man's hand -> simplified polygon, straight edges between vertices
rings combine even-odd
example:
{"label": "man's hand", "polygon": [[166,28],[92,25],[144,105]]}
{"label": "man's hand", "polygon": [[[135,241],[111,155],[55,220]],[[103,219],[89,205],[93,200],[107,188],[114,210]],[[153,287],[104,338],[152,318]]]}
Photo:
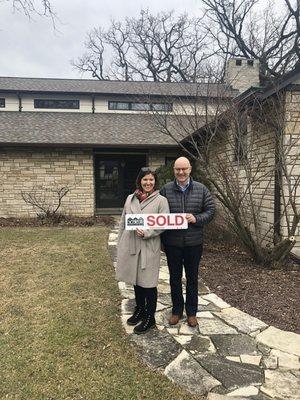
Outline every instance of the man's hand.
{"label": "man's hand", "polygon": [[194,215],[192,214],[186,214],[186,219],[188,222],[189,223],[196,223],[196,219]]}
{"label": "man's hand", "polygon": [[137,236],[142,237],[144,237],[144,231],[140,229],[137,228],[136,230]]}

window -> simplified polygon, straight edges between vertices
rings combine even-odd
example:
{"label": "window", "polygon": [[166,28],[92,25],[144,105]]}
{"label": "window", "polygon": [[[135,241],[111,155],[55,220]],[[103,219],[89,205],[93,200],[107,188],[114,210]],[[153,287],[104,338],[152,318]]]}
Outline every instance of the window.
{"label": "window", "polygon": [[5,108],[5,98],[0,98],[0,108]]}
{"label": "window", "polygon": [[129,110],[129,107],[130,103],[126,102],[117,102],[109,101],[108,105],[110,110]]}
{"label": "window", "polygon": [[148,103],[138,103],[134,102],[136,103],[131,103],[131,110],[138,111],[150,111],[151,109],[151,105]]}
{"label": "window", "polygon": [[242,111],[239,115],[235,125],[236,125],[234,130],[235,138],[234,136],[235,144],[235,149],[234,160],[237,161],[241,161],[246,160],[247,156],[247,138],[248,128],[247,123],[248,125],[247,115],[246,111]]}
{"label": "window", "polygon": [[247,65],[252,67],[254,64],[254,60],[247,60]]}
{"label": "window", "polygon": [[34,108],[49,109],[79,109],[79,100],[69,100],[45,99],[34,99]]}
{"label": "window", "polygon": [[242,60],[238,59],[236,61],[236,66],[241,66],[242,64]]}
{"label": "window", "polygon": [[173,110],[173,106],[172,103],[153,103],[152,105],[152,109],[155,111],[162,111],[169,112]]}
{"label": "window", "polygon": [[142,111],[163,111],[167,112],[172,111],[173,107],[172,103],[157,103],[135,102],[125,102],[113,101],[109,101],[108,104],[108,109],[111,110],[121,110]]}

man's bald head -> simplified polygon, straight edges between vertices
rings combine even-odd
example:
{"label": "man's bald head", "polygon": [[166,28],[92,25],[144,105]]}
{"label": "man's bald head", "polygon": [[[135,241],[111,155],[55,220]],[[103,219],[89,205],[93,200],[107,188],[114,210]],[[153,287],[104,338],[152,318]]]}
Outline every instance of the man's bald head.
{"label": "man's bald head", "polygon": [[176,159],[174,164],[174,168],[183,168],[183,166],[187,167],[191,167],[190,160],[189,162],[188,158],[181,156],[183,157],[180,157]]}

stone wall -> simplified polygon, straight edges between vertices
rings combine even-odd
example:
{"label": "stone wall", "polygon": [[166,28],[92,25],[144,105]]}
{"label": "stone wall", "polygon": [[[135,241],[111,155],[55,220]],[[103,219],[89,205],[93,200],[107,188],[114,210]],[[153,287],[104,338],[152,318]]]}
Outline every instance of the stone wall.
{"label": "stone wall", "polygon": [[[283,188],[286,200],[287,202],[291,193],[299,212],[300,208],[300,128],[300,91],[293,90],[286,93],[285,105],[286,109],[285,116],[285,127],[283,143],[285,151],[284,150],[286,161],[289,166],[288,171],[288,179],[283,176]],[[297,241],[293,251],[296,255],[300,256],[300,226],[298,225],[295,235]],[[281,223],[283,235],[288,238],[289,234],[287,219],[283,218]],[[293,215],[290,203],[288,209],[288,216],[289,224],[291,226]],[[288,180],[290,181],[290,187],[288,184]],[[283,203],[281,207],[285,207]]]}
{"label": "stone wall", "polygon": [[[227,175],[234,181],[238,182],[241,192],[247,187],[247,194],[243,201],[243,207],[244,217],[253,233],[254,231],[254,222],[253,215],[257,215],[256,222],[256,231],[258,231],[258,239],[266,245],[273,243],[274,229],[275,164],[275,151],[276,135],[281,134],[280,122],[283,116],[285,129],[282,136],[281,151],[287,166],[288,180],[283,173],[282,182],[281,213],[282,217],[280,222],[281,234],[283,238],[290,236],[288,228],[292,221],[292,209],[289,203],[289,195],[292,193],[296,200],[295,202],[299,211],[300,203],[300,189],[299,185],[300,169],[300,93],[295,91],[286,92],[286,99],[271,98],[264,103],[264,107],[259,109],[259,115],[256,109],[250,110],[248,121],[247,145],[248,149],[246,162],[236,161],[234,155],[234,132],[231,127],[226,131],[219,129],[211,154],[210,162],[211,162],[221,185],[222,185],[222,171],[228,169]],[[300,226],[295,232],[296,244],[293,250],[295,254],[300,255]],[[285,105],[285,109],[281,109],[281,105]],[[285,217],[285,207],[288,211]],[[251,179],[252,183],[247,186]],[[288,187],[292,188],[290,193]]]}
{"label": "stone wall", "polygon": [[[211,171],[213,176],[224,191],[226,187],[227,180],[233,192],[233,196],[241,201],[241,211],[246,225],[253,233],[256,232],[256,239],[266,244],[272,242],[273,238],[274,206],[274,149],[275,144],[273,132],[255,120],[248,117],[247,126],[247,160],[236,159],[235,152],[235,136],[238,134],[233,126],[223,129],[219,128],[212,145],[212,150],[210,156]],[[228,212],[219,203],[219,207],[222,213]],[[232,115],[231,121],[235,119],[237,115]]]}
{"label": "stone wall", "polygon": [[20,148],[6,147],[0,149],[0,217],[34,217],[36,213],[33,207],[25,203],[21,195],[22,192],[28,193],[34,191],[40,196],[45,195],[46,201],[50,203],[54,201],[54,195],[48,190],[65,186],[70,187],[70,192],[63,198],[62,205],[60,209],[63,213],[81,216],[90,216],[94,214],[94,181],[93,158],[91,150],[78,149],[44,148],[46,149],[28,148]]}
{"label": "stone wall", "polygon": [[172,158],[176,158],[183,154],[178,151],[173,150],[169,151],[150,150],[149,153],[148,160],[149,166],[153,168],[157,168],[165,164],[166,157]]}

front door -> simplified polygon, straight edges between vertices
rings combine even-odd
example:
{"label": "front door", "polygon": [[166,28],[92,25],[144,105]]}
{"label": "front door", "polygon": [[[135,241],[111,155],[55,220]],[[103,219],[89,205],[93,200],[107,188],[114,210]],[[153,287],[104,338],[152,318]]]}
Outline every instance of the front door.
{"label": "front door", "polygon": [[119,208],[123,207],[126,197],[135,190],[135,181],[140,168],[146,165],[146,155],[102,155],[96,156],[95,163],[96,204],[96,208]]}

